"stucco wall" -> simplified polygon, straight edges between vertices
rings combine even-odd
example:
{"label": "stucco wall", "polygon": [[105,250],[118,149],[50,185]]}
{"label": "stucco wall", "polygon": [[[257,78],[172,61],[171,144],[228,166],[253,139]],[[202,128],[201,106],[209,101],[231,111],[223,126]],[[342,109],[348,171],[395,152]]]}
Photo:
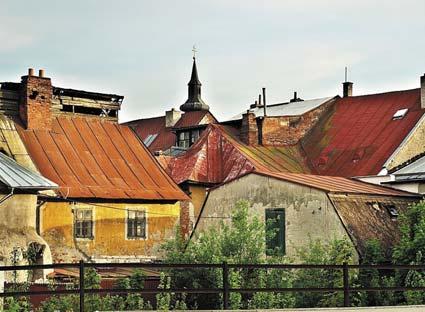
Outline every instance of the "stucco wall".
{"label": "stucco wall", "polygon": [[425,152],[425,114],[419,122],[417,126],[411,134],[396,152],[392,156],[388,162],[387,167],[388,170],[392,169],[397,166],[420,154]]}
{"label": "stucco wall", "polygon": [[[172,204],[125,204],[103,203],[94,205],[88,204],[75,204],[64,202],[47,202],[41,208],[41,234],[50,245],[55,262],[75,261],[83,257],[90,257],[94,259],[109,257],[109,258],[126,259],[134,257],[141,258],[156,258],[160,256],[159,247],[164,239],[172,237],[175,233],[175,227],[179,219],[180,203]],[[73,225],[74,221],[73,208],[93,208],[94,230],[94,239],[84,239],[74,238],[73,231]],[[136,210],[145,210],[147,214],[147,239],[126,239],[127,209]]]}
{"label": "stucco wall", "polygon": [[[15,264],[28,264],[27,260],[22,255],[27,251],[30,244],[34,243],[43,246],[43,251],[39,263],[52,263],[51,255],[49,247],[46,242],[37,234],[35,229],[36,219],[36,211],[37,195],[17,194],[7,199],[0,204],[0,239],[2,246],[0,249],[0,263],[4,265],[12,265],[16,260]],[[23,270],[18,276],[18,280],[26,280],[26,275]],[[12,276],[11,272],[6,272],[6,279],[11,280]],[[13,257],[14,249],[16,256],[13,262]],[[0,194],[1,199],[7,194]]]}
{"label": "stucco wall", "polygon": [[314,240],[319,239],[324,241],[336,238],[349,238],[334,209],[326,194],[318,190],[267,177],[250,174],[211,191],[196,229],[198,234],[210,226],[216,226],[222,219],[228,223],[228,219],[202,218],[207,216],[222,217],[229,217],[236,202],[241,199],[246,200],[251,204],[250,213],[264,220],[266,208],[284,208],[286,216],[286,250],[288,256],[294,256],[297,248],[308,245],[309,237]]}

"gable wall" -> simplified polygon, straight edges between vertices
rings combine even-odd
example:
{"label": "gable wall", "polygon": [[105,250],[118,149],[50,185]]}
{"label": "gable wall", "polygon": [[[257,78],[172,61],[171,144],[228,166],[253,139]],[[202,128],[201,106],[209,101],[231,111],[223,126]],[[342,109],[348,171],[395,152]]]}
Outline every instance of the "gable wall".
{"label": "gable wall", "polygon": [[288,256],[294,256],[297,248],[309,245],[309,239],[327,241],[336,238],[345,238],[351,241],[335,210],[326,193],[318,190],[271,178],[252,174],[250,174],[211,191],[202,213],[201,218],[195,231],[197,236],[210,226],[218,226],[221,220],[229,222],[228,218],[237,201],[246,199],[250,204],[250,214],[255,215],[264,221],[266,208],[284,208],[286,216],[286,250]]}

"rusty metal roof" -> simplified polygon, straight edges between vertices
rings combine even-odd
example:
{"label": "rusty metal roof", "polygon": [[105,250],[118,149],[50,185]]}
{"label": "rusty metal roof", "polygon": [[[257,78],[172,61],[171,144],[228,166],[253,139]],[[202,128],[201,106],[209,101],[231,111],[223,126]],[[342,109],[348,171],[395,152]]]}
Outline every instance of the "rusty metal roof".
{"label": "rusty metal roof", "polygon": [[[425,114],[425,110],[421,109],[420,98],[420,89],[409,90],[342,98],[337,100],[333,109],[328,112],[326,118],[322,119],[306,137],[302,140],[302,144],[311,162],[314,171],[319,174],[343,176],[347,177],[371,175],[378,174],[386,162]],[[400,119],[393,118],[396,112],[404,109],[408,109],[406,114]]]}
{"label": "rusty metal roof", "polygon": [[123,124],[131,127],[136,133],[141,140],[145,140],[150,135],[156,135],[155,139],[151,143],[148,148],[151,152],[160,151],[166,151],[176,144],[176,136],[173,131],[179,128],[186,128],[199,125],[199,124],[206,115],[209,114],[213,120],[216,120],[214,116],[208,111],[192,111],[183,113],[181,117],[173,127],[166,127],[165,116],[135,120]]}
{"label": "rusty metal roof", "polygon": [[280,172],[301,172],[306,173],[310,172],[302,151],[297,145],[281,147],[247,146],[240,141],[237,134],[238,130],[230,126],[225,126],[211,123],[203,133],[198,141],[182,156],[171,158],[163,158],[161,161],[169,173],[177,183],[181,183],[185,181],[194,181],[204,183],[221,183],[232,179],[245,173],[256,170],[274,170]]}
{"label": "rusty metal roof", "polygon": [[327,176],[307,174],[299,174],[278,172],[262,171],[255,171],[255,173],[298,184],[322,190],[329,193],[358,194],[392,196],[420,197],[420,195],[381,186],[360,181],[348,178],[332,176]]}
{"label": "rusty metal roof", "polygon": [[30,170],[20,165],[13,159],[0,152],[0,182],[10,188],[29,190],[27,189],[36,190],[41,190],[54,189],[58,187],[58,185],[37,173]]}
{"label": "rusty metal roof", "polygon": [[52,120],[53,125],[51,131],[43,130],[26,130],[17,124],[17,129],[35,164],[42,174],[59,185],[59,192],[62,197],[77,198],[121,199],[165,200],[183,200],[188,198],[165,172],[129,127],[112,122],[80,117],[75,118],[65,117],[57,117]]}

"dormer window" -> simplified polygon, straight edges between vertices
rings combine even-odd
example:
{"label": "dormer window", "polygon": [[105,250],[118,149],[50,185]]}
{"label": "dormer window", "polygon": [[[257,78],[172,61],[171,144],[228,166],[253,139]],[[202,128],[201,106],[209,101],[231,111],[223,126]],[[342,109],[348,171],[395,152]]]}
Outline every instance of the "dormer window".
{"label": "dormer window", "polygon": [[395,120],[402,119],[407,114],[408,110],[407,108],[405,109],[396,110],[398,111],[394,114],[392,119]]}
{"label": "dormer window", "polygon": [[182,131],[178,133],[178,139],[177,146],[186,149],[193,145],[198,139],[200,135],[201,131],[200,129],[193,129],[195,130],[190,130]]}

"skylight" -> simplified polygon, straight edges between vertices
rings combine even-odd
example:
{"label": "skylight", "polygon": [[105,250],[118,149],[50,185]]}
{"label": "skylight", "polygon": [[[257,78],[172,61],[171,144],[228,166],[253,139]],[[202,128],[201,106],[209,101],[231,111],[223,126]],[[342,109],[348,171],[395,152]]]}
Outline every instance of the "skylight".
{"label": "skylight", "polygon": [[148,147],[150,146],[157,136],[159,134],[150,134],[144,139],[143,143]]}
{"label": "skylight", "polygon": [[407,107],[406,109],[402,109],[398,110],[397,111],[393,116],[393,120],[401,119],[407,114],[408,110]]}

